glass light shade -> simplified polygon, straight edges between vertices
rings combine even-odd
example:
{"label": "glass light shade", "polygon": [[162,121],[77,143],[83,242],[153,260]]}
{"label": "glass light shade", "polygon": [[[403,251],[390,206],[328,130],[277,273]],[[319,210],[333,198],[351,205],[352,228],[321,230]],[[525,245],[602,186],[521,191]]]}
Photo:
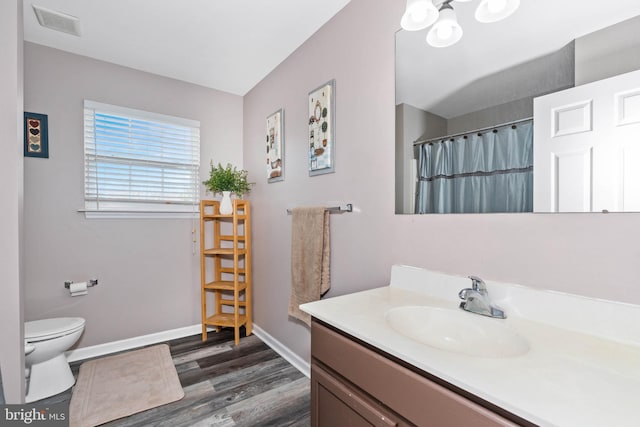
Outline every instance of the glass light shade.
{"label": "glass light shade", "polygon": [[426,39],[429,45],[440,48],[450,46],[458,42],[462,37],[463,31],[460,25],[458,24],[456,14],[454,10],[450,8],[445,8],[440,11],[440,17],[430,30]]}
{"label": "glass light shade", "polygon": [[407,4],[405,12],[401,20],[401,24],[402,28],[408,31],[419,31],[431,25],[438,19],[439,13],[432,0],[407,0]]}
{"label": "glass light shade", "polygon": [[520,0],[482,0],[475,12],[475,17],[479,22],[488,23],[496,22],[506,18],[516,11],[520,4]]}

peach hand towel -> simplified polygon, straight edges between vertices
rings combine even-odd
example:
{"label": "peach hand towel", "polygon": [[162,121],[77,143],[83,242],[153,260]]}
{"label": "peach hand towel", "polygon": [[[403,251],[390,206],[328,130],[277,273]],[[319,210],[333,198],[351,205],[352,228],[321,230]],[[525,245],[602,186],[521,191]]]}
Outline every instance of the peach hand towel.
{"label": "peach hand towel", "polygon": [[292,210],[291,282],[291,292],[288,311],[289,315],[302,321],[310,326],[311,318],[309,314],[305,313],[298,308],[300,304],[318,300],[330,289],[330,246],[329,213],[325,207],[299,207]]}

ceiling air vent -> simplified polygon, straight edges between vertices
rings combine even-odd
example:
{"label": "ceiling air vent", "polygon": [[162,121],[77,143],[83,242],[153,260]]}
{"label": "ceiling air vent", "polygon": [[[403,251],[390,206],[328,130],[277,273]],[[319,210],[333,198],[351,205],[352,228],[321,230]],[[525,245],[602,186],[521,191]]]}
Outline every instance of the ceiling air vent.
{"label": "ceiling air vent", "polygon": [[32,5],[36,16],[40,25],[47,28],[77,36],[80,36],[80,22],[78,18],[67,14],[41,7],[36,5]]}

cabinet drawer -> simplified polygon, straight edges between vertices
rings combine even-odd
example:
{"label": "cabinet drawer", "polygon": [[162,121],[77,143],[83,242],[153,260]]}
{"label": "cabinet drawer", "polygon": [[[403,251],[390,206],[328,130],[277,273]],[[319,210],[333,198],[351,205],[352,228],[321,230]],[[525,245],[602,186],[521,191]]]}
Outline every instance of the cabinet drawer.
{"label": "cabinet drawer", "polygon": [[421,426],[447,426],[456,427],[467,425],[478,427],[515,426],[519,425],[435,382],[346,337],[345,336],[314,321],[312,325],[312,363],[319,362],[337,373],[363,390],[373,398],[412,423]]}
{"label": "cabinet drawer", "polygon": [[313,365],[311,369],[313,378],[311,391],[313,412],[312,417],[312,427],[334,427],[339,426],[362,427],[399,427],[399,421],[396,416],[356,389],[336,378],[317,365]]}

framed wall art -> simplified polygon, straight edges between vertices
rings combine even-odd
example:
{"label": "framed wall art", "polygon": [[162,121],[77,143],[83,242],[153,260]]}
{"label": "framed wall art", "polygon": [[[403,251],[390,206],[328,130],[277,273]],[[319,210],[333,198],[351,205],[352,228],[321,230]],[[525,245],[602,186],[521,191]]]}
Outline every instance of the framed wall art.
{"label": "framed wall art", "polygon": [[48,158],[49,156],[48,143],[48,115],[42,114],[24,112],[24,157],[33,157]]}
{"label": "framed wall art", "polygon": [[309,175],[312,176],[334,172],[335,150],[335,80],[332,80],[309,93],[308,104],[309,121],[308,122],[309,164]]}
{"label": "framed wall art", "polygon": [[266,118],[266,138],[267,170],[267,178],[269,183],[280,181],[284,180],[284,146],[283,123],[284,117],[283,110],[280,109]]}

